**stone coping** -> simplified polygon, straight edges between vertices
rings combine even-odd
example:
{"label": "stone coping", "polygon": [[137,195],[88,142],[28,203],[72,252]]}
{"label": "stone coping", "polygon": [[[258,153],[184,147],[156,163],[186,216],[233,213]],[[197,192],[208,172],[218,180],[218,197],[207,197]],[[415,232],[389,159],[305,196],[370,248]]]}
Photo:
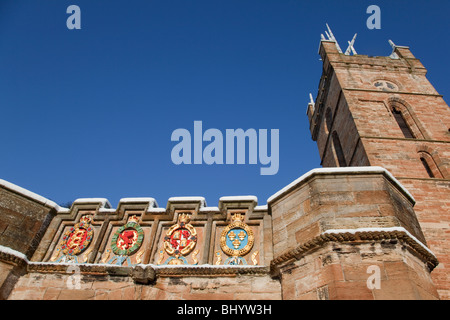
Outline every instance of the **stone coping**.
{"label": "stone coping", "polygon": [[207,264],[201,265],[167,265],[139,264],[132,266],[122,266],[107,264],[75,263],[31,262],[26,256],[19,252],[0,245],[0,261],[26,267],[27,272],[71,274],[77,267],[81,274],[90,275],[107,275],[114,276],[131,277],[138,282],[148,283],[153,281],[158,277],[179,277],[183,276],[208,277],[248,275],[268,275],[270,271],[269,267],[263,266],[241,265],[243,266],[223,265],[211,265]]}
{"label": "stone coping", "polygon": [[[268,198],[267,205],[258,205],[258,199],[254,196],[243,196],[223,197],[219,198],[219,207],[207,207],[204,197],[173,197],[169,198],[166,208],[159,208],[155,199],[150,197],[144,198],[122,198],[119,202],[118,208],[112,208],[108,200],[104,198],[86,198],[76,199],[72,205],[80,205],[87,204],[96,206],[99,213],[108,214],[115,213],[121,205],[133,203],[134,204],[146,204],[148,213],[157,213],[162,214],[166,213],[173,204],[180,203],[197,203],[199,211],[216,212],[220,212],[225,203],[232,202],[251,202],[258,211],[265,211],[270,209],[271,204],[316,175],[352,175],[375,174],[382,174],[415,205],[415,199],[407,189],[403,187],[399,181],[388,171],[384,167],[370,166],[368,167],[318,168],[311,170],[300,177]],[[57,214],[66,214],[71,212],[71,208],[65,208],[61,207],[52,201],[23,188],[4,180],[0,179],[0,186],[21,195],[31,199],[43,205],[56,210]]]}
{"label": "stone coping", "polygon": [[104,198],[80,198],[73,201],[72,208],[65,208],[46,198],[19,186],[0,178],[0,187],[34,201],[44,206],[55,210],[57,214],[68,214],[73,210],[75,206],[88,206],[102,214],[113,214],[119,211],[120,208],[125,205],[138,205],[145,209],[147,213],[154,214],[164,214],[176,209],[185,209],[182,205],[189,205],[189,208],[198,210],[203,213],[207,212],[220,213],[222,212],[221,208],[225,207],[225,204],[232,203],[248,203],[252,205],[256,211],[267,211],[267,205],[258,205],[258,198],[252,195],[236,196],[225,196],[220,198],[217,206],[208,207],[205,198],[198,196],[191,196],[171,197],[168,199],[166,207],[159,207],[157,201],[151,197],[129,197],[120,199],[117,208],[113,208],[108,199]]}
{"label": "stone coping", "polygon": [[263,266],[251,266],[207,265],[165,265],[139,264],[132,266],[121,266],[105,264],[79,264],[59,263],[37,262],[29,262],[27,269],[30,272],[40,272],[45,273],[49,272],[62,273],[67,273],[67,269],[72,266],[77,266],[80,270],[81,274],[104,274],[120,276],[128,276],[132,275],[133,271],[138,269],[143,270],[151,269],[159,276],[213,276],[247,274],[268,274],[270,268]]}
{"label": "stone coping", "polygon": [[311,170],[292,182],[288,185],[279,191],[268,198],[267,202],[270,208],[270,205],[284,196],[294,189],[305,183],[315,176],[322,175],[322,176],[329,175],[350,175],[348,176],[357,175],[381,174],[385,177],[403,194],[407,197],[410,202],[414,205],[416,201],[409,191],[387,170],[385,168],[376,166],[370,166],[368,167],[349,167],[327,168],[319,168]]}
{"label": "stone coping", "polygon": [[340,229],[327,230],[314,238],[294,248],[289,250],[272,260],[270,268],[272,276],[276,277],[279,273],[280,268],[285,265],[301,258],[311,251],[319,248],[328,242],[355,243],[379,241],[400,241],[407,245],[412,253],[419,257],[427,266],[431,272],[439,263],[435,255],[422,243],[405,229],[401,227],[394,227],[390,228],[371,228],[349,229]]}

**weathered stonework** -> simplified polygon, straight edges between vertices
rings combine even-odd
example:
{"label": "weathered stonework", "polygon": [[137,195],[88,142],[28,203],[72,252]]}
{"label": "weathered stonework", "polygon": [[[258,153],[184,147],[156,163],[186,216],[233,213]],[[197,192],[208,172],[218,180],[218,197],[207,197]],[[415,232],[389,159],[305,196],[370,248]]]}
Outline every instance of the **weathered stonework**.
{"label": "weathered stonework", "polygon": [[[392,240],[379,241],[371,240],[372,241],[328,242],[322,244],[310,253],[298,257],[285,264],[280,268],[283,299],[308,300],[427,300],[434,300],[439,298],[436,290],[431,280],[429,272],[420,259],[410,252],[402,241]],[[369,274],[367,270],[374,266],[379,267],[380,279],[380,289],[370,289],[367,284]]]}
{"label": "weathered stonework", "polygon": [[[70,209],[59,208],[40,245],[31,259],[16,250],[2,248],[0,255],[2,263],[2,278],[11,277],[7,299],[215,299],[220,300],[243,299],[350,299],[352,292],[359,292],[354,298],[373,299],[392,299],[400,297],[407,299],[439,299],[429,274],[439,263],[433,253],[429,250],[413,209],[414,199],[388,171],[378,167],[354,168],[318,169],[309,172],[270,198],[267,206],[258,206],[255,197],[222,198],[218,207],[206,207],[202,198],[171,198],[166,208],[158,208],[151,199],[123,199],[117,209],[109,208],[106,199],[81,199],[75,202]],[[204,230],[197,233],[196,258],[186,255],[185,265],[168,265],[161,256],[167,237],[162,237],[170,226],[183,226],[180,221],[188,222],[195,228]],[[255,236],[253,247],[243,257],[247,265],[224,265],[226,256],[220,246],[220,236],[232,221],[241,221]],[[116,227],[129,224],[130,219],[139,224],[144,236],[141,247],[130,255],[131,260],[109,260],[108,245]],[[94,230],[92,239],[85,251],[81,251],[75,263],[58,259],[62,254],[58,249],[60,240],[68,234],[66,230],[78,225],[81,220],[88,221]],[[382,268],[381,289],[367,289],[367,268],[374,265]],[[79,279],[79,288],[72,285],[75,278]]]}
{"label": "weathered stonework", "polygon": [[[259,205],[255,196],[222,197],[217,207],[208,207],[202,197],[180,197],[168,199],[166,207],[159,207],[154,198],[123,198],[114,209],[105,198],[78,199],[68,208],[62,208],[51,201],[0,179],[0,299],[25,300],[109,299],[114,300],[166,299],[181,300],[256,300],[429,299],[449,299],[449,210],[450,134],[446,126],[450,121],[448,106],[425,78],[426,70],[406,47],[396,47],[391,57],[349,56],[338,52],[335,41],[322,40],[319,52],[323,61],[323,71],[316,102],[309,104],[307,113],[313,138],[317,143],[324,168],[310,171],[270,197],[265,205]],[[400,114],[404,122],[399,128]]]}
{"label": "weathered stonework", "polygon": [[442,263],[431,273],[441,298],[446,299],[450,298],[450,273],[448,261],[448,249],[450,245],[450,196],[450,110],[443,98],[430,83],[426,77],[427,69],[414,56],[408,47],[395,46],[391,57],[372,57],[360,55],[350,56],[339,53],[334,41],[322,41],[319,52],[323,61],[323,72],[316,101],[308,107],[308,114],[312,136],[317,142],[323,167],[362,166],[382,166],[390,172],[409,190],[416,200],[415,211],[428,244]]}

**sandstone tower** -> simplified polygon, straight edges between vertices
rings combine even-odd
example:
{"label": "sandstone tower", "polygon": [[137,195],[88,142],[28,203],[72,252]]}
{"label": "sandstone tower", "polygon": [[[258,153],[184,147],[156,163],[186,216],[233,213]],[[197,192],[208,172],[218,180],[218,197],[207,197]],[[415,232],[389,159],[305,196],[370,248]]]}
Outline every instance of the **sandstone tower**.
{"label": "sandstone tower", "polygon": [[197,300],[201,299],[236,300],[256,299],[260,300],[417,299],[450,299],[449,265],[450,149],[450,113],[447,105],[425,77],[426,70],[407,48],[393,45],[394,50],[390,57],[372,57],[342,52],[334,37],[320,41],[319,52],[323,61],[323,70],[316,101],[309,104],[307,112],[313,139],[317,141],[323,168],[311,170],[274,194],[261,206],[255,196],[226,196],[219,199],[218,206],[207,206],[204,197],[170,197],[162,208],[154,198],[122,198],[114,209],[106,198],[85,198],[75,200],[70,208],[64,208],[37,194],[0,179],[0,299],[94,299]]}
{"label": "sandstone tower", "polygon": [[393,51],[390,57],[377,57],[343,54],[334,38],[321,40],[319,52],[323,62],[323,71],[315,104],[310,103],[307,110],[312,137],[317,143],[323,167],[382,166],[392,173],[413,196],[416,202],[414,208],[429,247],[436,255],[440,264],[431,274],[441,299],[450,299],[450,260],[449,256],[450,240],[450,108],[426,78],[427,71],[420,61],[415,58],[408,47],[397,46],[392,42]]}

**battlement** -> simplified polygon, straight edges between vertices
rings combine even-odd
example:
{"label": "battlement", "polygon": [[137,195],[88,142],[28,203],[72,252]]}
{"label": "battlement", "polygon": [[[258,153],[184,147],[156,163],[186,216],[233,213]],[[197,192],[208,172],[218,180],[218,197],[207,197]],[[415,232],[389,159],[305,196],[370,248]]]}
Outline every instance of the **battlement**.
{"label": "battlement", "polygon": [[[165,207],[159,207],[155,198],[122,198],[115,209],[105,198],[85,198],[74,201],[70,208],[63,208],[44,198],[29,191],[2,180],[0,184],[0,223],[7,226],[0,235],[0,272],[4,280],[1,295],[15,299],[35,297],[44,298],[56,289],[59,299],[74,298],[77,293],[86,298],[95,298],[106,293],[110,296],[118,292],[124,297],[124,285],[138,299],[181,297],[185,299],[247,299],[251,297],[263,299],[302,299],[314,292],[319,298],[322,293],[323,282],[309,279],[307,274],[290,273],[293,266],[300,262],[300,269],[311,268],[317,254],[331,257],[337,268],[354,269],[339,257],[341,247],[346,255],[350,249],[355,263],[360,267],[362,258],[365,268],[387,254],[393,260],[403,265],[404,255],[431,270],[439,263],[428,247],[413,210],[415,199],[387,170],[380,167],[361,167],[356,168],[328,168],[311,170],[274,194],[267,201],[267,205],[259,205],[256,196],[229,196],[220,198],[217,206],[209,207],[203,197],[170,197]],[[85,290],[69,290],[65,289],[68,268],[79,270]],[[334,298],[341,296],[340,289],[334,287],[337,281],[346,288],[353,286],[355,282],[329,278],[330,294]],[[367,256],[357,248],[378,243],[377,251]],[[35,236],[26,236],[32,220],[40,231]],[[43,274],[47,285],[36,289]],[[418,277],[426,283],[429,275],[426,271]],[[292,282],[304,289],[291,291]],[[22,238],[22,242],[7,242],[14,238]],[[328,272],[328,266],[324,265],[320,272]],[[392,246],[382,246],[385,241],[391,242]],[[173,277],[184,279],[177,282],[172,281]],[[15,209],[11,204],[20,204]],[[401,247],[408,248],[407,254]]]}
{"label": "battlement", "polygon": [[[319,49],[323,67],[316,100],[310,95],[307,112],[312,140],[317,142],[322,167],[383,166],[405,185],[417,201],[414,208],[426,239],[441,261],[448,259],[446,251],[449,242],[447,209],[449,201],[448,192],[450,184],[450,128],[450,113],[448,105],[426,77],[427,71],[421,62],[414,56],[409,47],[398,46],[389,40],[393,52],[388,56],[372,57],[355,53],[353,40],[344,54],[330,30],[327,38],[323,37]],[[450,273],[444,264],[433,272],[432,276],[441,297],[447,300],[450,296]]]}
{"label": "battlement", "polygon": [[[75,200],[68,209],[41,196],[0,179],[0,299],[218,299],[439,299],[438,287],[443,298],[448,294],[447,266],[436,268],[439,259],[446,261],[448,220],[445,210],[448,205],[448,107],[425,77],[426,70],[407,47],[393,46],[393,53],[387,57],[371,57],[357,54],[353,47],[356,34],[344,54],[329,28],[328,39],[322,38],[319,51],[323,61],[323,72],[315,102],[311,94],[307,112],[312,136],[317,143],[324,168],[311,170],[269,197],[266,204],[258,204],[258,198],[250,195],[220,197],[217,206],[208,206],[204,197],[170,197],[163,207],[153,197],[122,198],[115,209],[106,198],[84,198]],[[369,284],[368,271],[378,270],[380,289]],[[414,138],[402,137],[409,124]],[[434,269],[439,287],[434,286],[431,273]],[[439,178],[422,177],[426,174],[440,174]],[[427,171],[422,167],[428,158],[430,166]],[[399,125],[399,115],[402,111],[403,122]],[[413,179],[404,178],[409,173]],[[79,281],[73,286],[74,277]]]}

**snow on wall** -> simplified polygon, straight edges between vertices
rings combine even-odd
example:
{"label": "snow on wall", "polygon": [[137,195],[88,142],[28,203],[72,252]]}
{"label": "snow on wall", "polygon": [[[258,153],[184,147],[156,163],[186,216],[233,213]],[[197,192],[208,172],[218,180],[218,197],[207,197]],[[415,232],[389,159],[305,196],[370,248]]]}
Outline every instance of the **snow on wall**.
{"label": "snow on wall", "polygon": [[311,170],[292,182],[288,185],[282,189],[271,196],[267,201],[267,203],[271,203],[276,199],[287,192],[293,189],[315,174],[367,174],[380,173],[385,175],[389,177],[397,187],[405,193],[409,197],[411,201],[415,202],[414,198],[408,190],[386,169],[381,167],[374,166],[372,167],[349,167],[327,168],[319,168]]}

